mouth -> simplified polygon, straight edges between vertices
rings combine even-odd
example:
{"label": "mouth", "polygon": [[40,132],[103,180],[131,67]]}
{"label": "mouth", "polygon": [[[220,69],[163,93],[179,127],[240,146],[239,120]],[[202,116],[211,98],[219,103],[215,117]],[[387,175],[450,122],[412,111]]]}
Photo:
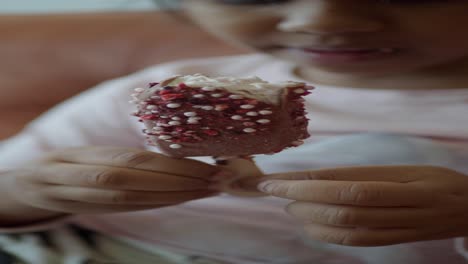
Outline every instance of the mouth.
{"label": "mouth", "polygon": [[396,48],[298,48],[303,50],[304,52],[320,54],[344,54],[342,55],[350,54],[350,55],[354,54],[358,54],[379,53],[386,53],[388,54],[396,52]]}

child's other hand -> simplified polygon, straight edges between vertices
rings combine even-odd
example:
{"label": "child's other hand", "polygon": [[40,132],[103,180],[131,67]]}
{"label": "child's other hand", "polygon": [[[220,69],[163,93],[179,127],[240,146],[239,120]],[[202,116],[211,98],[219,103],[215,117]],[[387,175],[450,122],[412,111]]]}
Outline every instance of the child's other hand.
{"label": "child's other hand", "polygon": [[378,166],[374,167],[353,167],[269,175],[257,186],[265,192],[278,197],[294,200],[285,210],[305,224],[305,231],[311,238],[331,243],[354,246],[377,246],[424,240],[435,240],[468,235],[468,177],[449,169],[429,166]]}
{"label": "child's other hand", "polygon": [[108,213],[149,209],[179,204],[185,202],[214,195],[216,193],[208,188],[214,175],[220,171],[217,167],[193,160],[183,159],[175,159],[143,150],[107,147],[85,147],[57,152],[27,168],[10,173],[11,177],[11,195],[18,201],[29,206],[59,212],[78,214],[99,213]]}

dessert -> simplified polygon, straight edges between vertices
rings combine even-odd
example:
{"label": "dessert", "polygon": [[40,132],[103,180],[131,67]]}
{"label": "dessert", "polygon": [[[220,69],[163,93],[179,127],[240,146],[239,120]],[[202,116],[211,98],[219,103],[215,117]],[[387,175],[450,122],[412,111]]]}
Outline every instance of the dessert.
{"label": "dessert", "polygon": [[242,78],[226,77],[211,78],[200,74],[171,77],[159,83],[152,83],[146,88],[136,88],[132,102],[138,106],[135,114],[144,124],[146,128],[143,132],[147,135],[148,143],[157,146],[164,154],[177,158],[201,156],[213,156],[219,165],[229,166],[230,161],[240,158],[248,161],[252,155],[261,154],[271,154],[279,152],[286,148],[298,146],[309,136],[307,129],[308,121],[305,115],[304,102],[303,96],[309,94],[312,87],[299,82],[269,83],[257,77]]}

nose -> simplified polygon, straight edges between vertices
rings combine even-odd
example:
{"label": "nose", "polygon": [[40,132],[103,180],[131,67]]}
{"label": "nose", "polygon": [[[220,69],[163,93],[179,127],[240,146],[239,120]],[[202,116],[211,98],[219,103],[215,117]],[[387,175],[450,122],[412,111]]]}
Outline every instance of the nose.
{"label": "nose", "polygon": [[295,10],[288,10],[285,15],[283,20],[277,26],[279,30],[286,32],[304,33],[322,35],[332,35],[358,33],[367,33],[378,32],[385,26],[383,20],[376,15],[370,7],[359,4],[355,1],[343,0],[316,0],[312,1],[308,0],[303,3],[290,7]]}

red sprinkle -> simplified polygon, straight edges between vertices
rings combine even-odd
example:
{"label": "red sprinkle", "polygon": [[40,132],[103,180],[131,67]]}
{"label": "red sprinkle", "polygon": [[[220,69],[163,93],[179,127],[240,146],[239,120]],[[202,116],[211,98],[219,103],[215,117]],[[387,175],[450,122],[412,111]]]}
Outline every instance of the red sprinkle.
{"label": "red sprinkle", "polygon": [[183,94],[171,93],[173,94],[168,93],[162,94],[162,92],[164,92],[163,90],[161,93],[161,98],[165,101],[169,101],[177,99],[184,98],[184,95]]}
{"label": "red sprinkle", "polygon": [[159,93],[160,95],[171,94],[175,91],[169,90],[161,90]]}
{"label": "red sprinkle", "polygon": [[214,136],[219,135],[219,132],[215,130],[207,129],[208,130],[203,130],[203,133],[208,135],[210,136]]}
{"label": "red sprinkle", "polygon": [[141,119],[146,120],[152,120],[156,119],[156,116],[154,115],[144,115],[140,117]]}

